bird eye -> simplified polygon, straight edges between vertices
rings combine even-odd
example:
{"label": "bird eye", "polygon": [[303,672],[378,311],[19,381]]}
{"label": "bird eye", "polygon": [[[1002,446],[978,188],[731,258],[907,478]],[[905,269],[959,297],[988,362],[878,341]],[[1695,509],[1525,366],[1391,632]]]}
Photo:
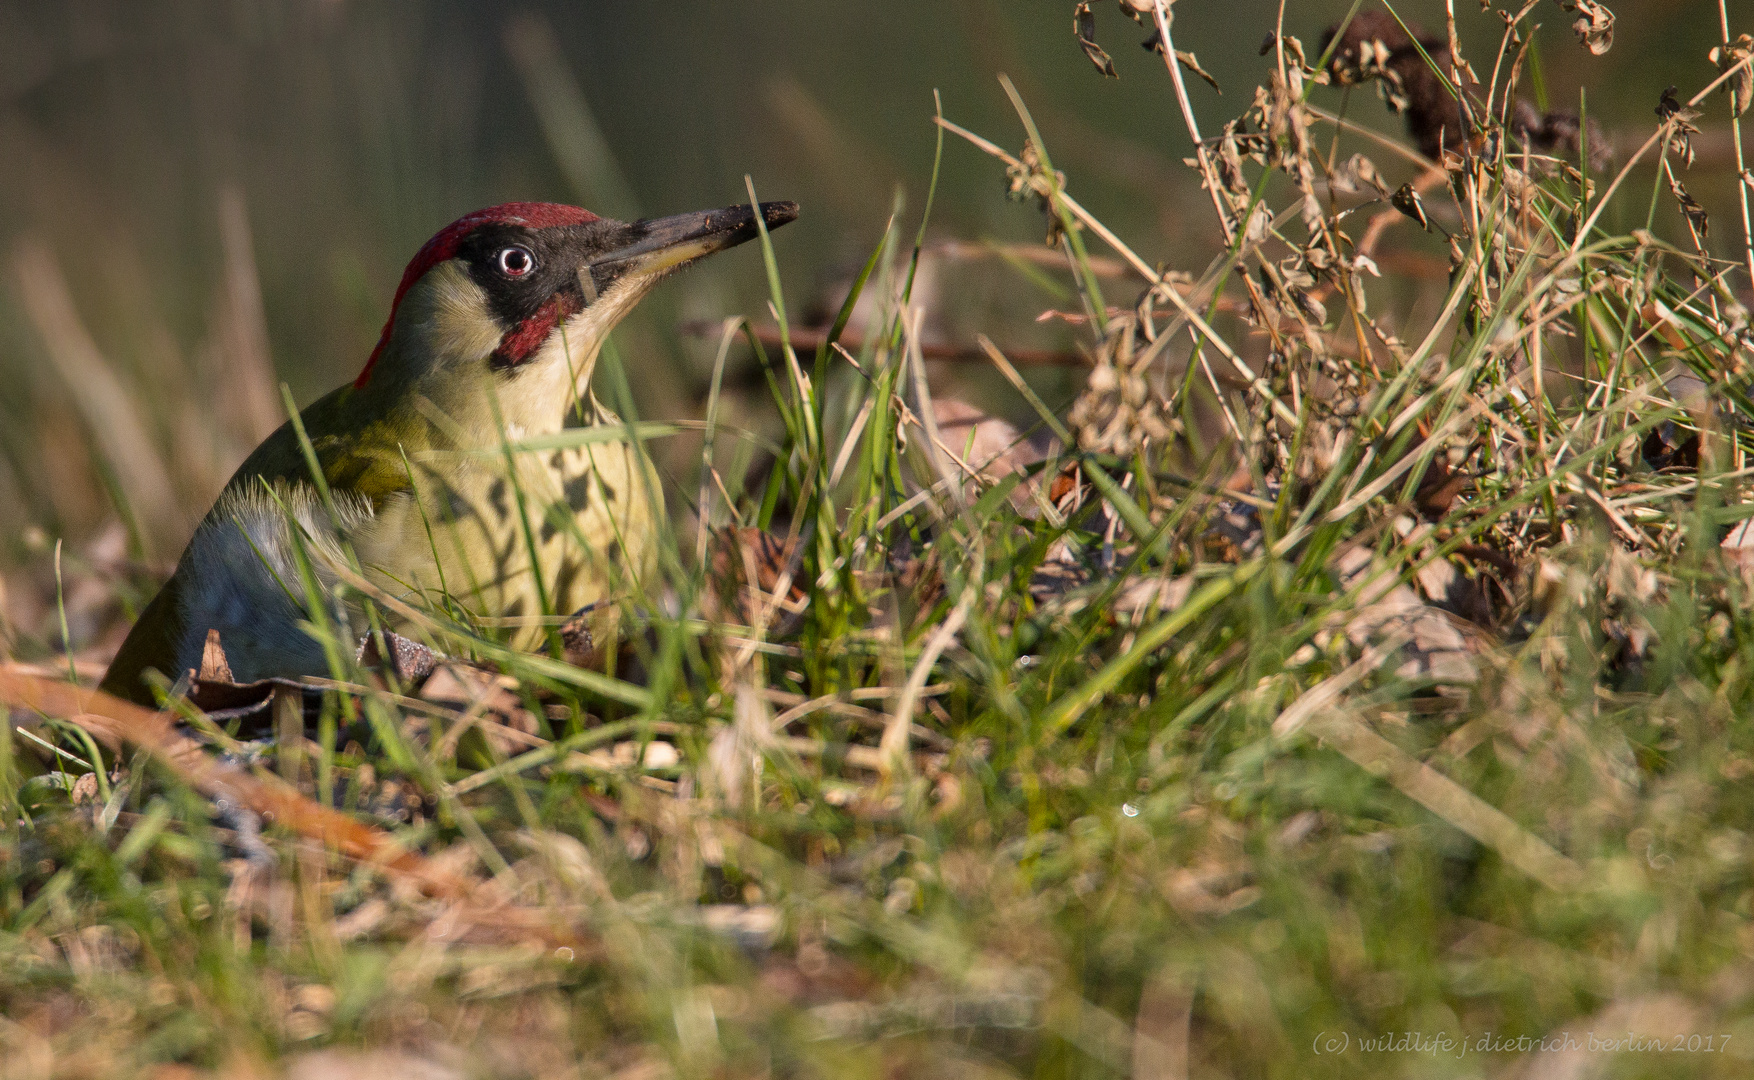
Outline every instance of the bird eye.
{"label": "bird eye", "polygon": [[497,256],[498,267],[505,276],[516,278],[526,276],[535,269],[535,257],[529,249],[520,245],[513,245],[500,250]]}

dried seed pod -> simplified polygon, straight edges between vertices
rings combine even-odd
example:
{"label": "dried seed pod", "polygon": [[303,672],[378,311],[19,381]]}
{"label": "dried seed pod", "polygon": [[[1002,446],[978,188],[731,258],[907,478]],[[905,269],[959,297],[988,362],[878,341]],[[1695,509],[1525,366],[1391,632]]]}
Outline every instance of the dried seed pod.
{"label": "dried seed pod", "polygon": [[1747,34],[1740,34],[1732,43],[1714,48],[1709,53],[1709,60],[1718,66],[1720,72],[1728,71],[1738,65],[1743,65],[1730,79],[1725,88],[1732,100],[1732,115],[1739,116],[1748,111],[1754,100],[1754,66],[1749,63],[1754,57],[1754,39]]}
{"label": "dried seed pod", "polygon": [[1356,181],[1355,190],[1362,190],[1362,186],[1367,186],[1376,191],[1380,197],[1389,195],[1389,189],[1372,161],[1362,153],[1357,153],[1348,159],[1344,167],[1345,173]]}
{"label": "dried seed pod", "polygon": [[1343,85],[1360,83],[1381,77],[1388,68],[1389,59],[1394,53],[1411,45],[1413,40],[1394,17],[1385,11],[1367,11],[1359,14],[1346,25],[1342,33],[1339,26],[1330,27],[1323,35],[1322,50],[1334,49],[1329,69],[1335,80]]}
{"label": "dried seed pod", "polygon": [[1151,443],[1161,444],[1179,431],[1179,422],[1167,412],[1167,404],[1152,386],[1147,376],[1150,352],[1140,357],[1136,346],[1139,322],[1130,311],[1112,317],[1108,333],[1097,352],[1096,363],[1088,377],[1086,387],[1073,406],[1069,419],[1081,449],[1124,457]]}
{"label": "dried seed pod", "polygon": [[1605,5],[1597,0],[1562,0],[1561,5],[1564,9],[1579,12],[1571,27],[1581,43],[1592,55],[1601,56],[1611,49],[1614,36],[1615,16]]}
{"label": "dried seed pod", "polygon": [[1658,117],[1669,125],[1668,150],[1684,157],[1686,165],[1690,167],[1695,159],[1690,135],[1698,133],[1699,129],[1693,122],[1699,115],[1698,111],[1683,105],[1676,97],[1677,86],[1671,85],[1664,90],[1654,111]]}
{"label": "dried seed pod", "polygon": [[1696,240],[1702,243],[1709,236],[1709,218],[1705,209],[1686,189],[1680,180],[1671,176],[1670,181],[1671,190],[1680,205],[1681,210],[1695,236]]}
{"label": "dried seed pod", "polygon": [[1431,223],[1426,213],[1420,195],[1411,182],[1404,184],[1391,197],[1391,203],[1396,210],[1418,223],[1423,230],[1431,232]]}
{"label": "dried seed pod", "polygon": [[1098,45],[1095,39],[1095,19],[1090,0],[1083,0],[1075,6],[1074,17],[1074,32],[1081,48],[1102,75],[1111,78],[1119,77],[1109,54]]}
{"label": "dried seed pod", "polygon": [[[1324,47],[1335,46],[1328,71],[1342,86],[1374,80],[1388,107],[1405,116],[1409,132],[1417,139],[1422,154],[1437,161],[1445,148],[1455,149],[1464,146],[1467,133],[1462,109],[1448,80],[1456,66],[1448,41],[1441,37],[1424,35],[1416,25],[1405,28],[1387,12],[1362,12],[1341,31],[1331,26],[1324,37]],[[1472,90],[1479,83],[1464,63],[1460,74],[1464,90]]]}
{"label": "dried seed pod", "polygon": [[1602,173],[1613,162],[1613,147],[1611,141],[1594,118],[1590,118],[1586,125],[1576,113],[1555,111],[1542,114],[1530,102],[1518,100],[1511,123],[1512,132],[1530,152],[1575,160],[1587,152],[1587,166],[1592,173]]}

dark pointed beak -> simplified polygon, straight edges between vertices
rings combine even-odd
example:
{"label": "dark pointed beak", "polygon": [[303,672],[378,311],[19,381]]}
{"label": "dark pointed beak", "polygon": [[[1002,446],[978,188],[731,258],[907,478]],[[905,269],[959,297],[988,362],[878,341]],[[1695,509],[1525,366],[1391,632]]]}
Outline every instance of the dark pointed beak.
{"label": "dark pointed beak", "polygon": [[[588,266],[608,270],[615,276],[666,272],[713,253],[741,244],[758,236],[757,222],[750,205],[742,205],[639,221],[627,226],[627,242],[589,260]],[[796,219],[799,208],[794,201],[760,203],[762,220],[770,231]]]}

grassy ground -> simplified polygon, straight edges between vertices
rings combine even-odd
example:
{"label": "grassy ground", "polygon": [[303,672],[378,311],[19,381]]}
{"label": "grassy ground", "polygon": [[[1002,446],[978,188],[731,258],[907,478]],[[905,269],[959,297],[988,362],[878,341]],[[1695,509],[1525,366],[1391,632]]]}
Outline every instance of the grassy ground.
{"label": "grassy ground", "polygon": [[[978,348],[1038,411],[1036,431],[978,423],[934,393],[913,285],[923,229],[894,224],[867,264],[857,346],[800,350],[728,324],[719,361],[748,341],[769,377],[784,439],[766,450],[708,408],[701,483],[668,494],[704,524],[665,551],[662,576],[623,612],[629,641],[602,671],[509,651],[465,613],[355,589],[346,598],[465,665],[447,695],[344,660],[365,625],[331,628],[342,691],[279,694],[260,718],[166,720],[68,693],[62,677],[89,684],[104,657],[56,650],[85,594],[138,596],[152,581],[123,557],[55,552],[36,624],[7,629],[14,740],[0,742],[0,1076],[891,1076],[1742,1076],[1754,1066],[1754,616],[1743,533],[1749,403],[1745,260],[1714,261],[1686,194],[1689,127],[1747,92],[1749,52],[1731,51],[1722,79],[1667,96],[1650,142],[1593,162],[1587,124],[1516,117],[1517,22],[1459,112],[1443,87],[1467,81],[1439,32],[1415,49],[1374,9],[1331,49],[1278,37],[1247,115],[1219,127],[1183,108],[1225,253],[1209,267],[1150,267],[1078,204],[1017,94],[1018,129],[989,141],[944,119],[944,139],[972,141],[1046,228],[1058,267],[1030,270],[1083,341],[1089,386],[1064,414],[1039,401],[997,345]],[[1320,84],[1379,80],[1377,41],[1414,118],[1410,146],[1382,142],[1326,110],[1370,95]],[[1371,305],[1396,241],[1424,226],[1441,271],[1428,299],[1391,311]],[[762,240],[779,326],[789,326],[772,247]]]}

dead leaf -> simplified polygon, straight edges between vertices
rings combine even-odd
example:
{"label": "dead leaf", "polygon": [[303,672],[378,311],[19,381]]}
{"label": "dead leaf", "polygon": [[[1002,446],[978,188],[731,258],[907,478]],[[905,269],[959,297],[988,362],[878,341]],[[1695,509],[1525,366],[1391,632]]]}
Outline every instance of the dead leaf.
{"label": "dead leaf", "polygon": [[1437,520],[1449,512],[1456,498],[1472,484],[1472,478],[1464,473],[1453,471],[1443,456],[1439,455],[1432,459],[1415,493],[1415,501],[1421,511],[1430,519]]}
{"label": "dead leaf", "polygon": [[[534,738],[539,729],[536,718],[523,704],[516,679],[458,662],[449,662],[436,667],[419,692],[422,699],[459,710],[468,720],[477,722],[489,746],[502,757],[522,752],[537,744]],[[458,745],[468,725],[460,723],[447,732],[441,758]]]}
{"label": "dead leaf", "polygon": [[465,1074],[456,1068],[428,1058],[397,1050],[356,1050],[330,1048],[294,1057],[286,1068],[286,1080],[353,1080],[370,1076],[376,1080],[460,1080]]}
{"label": "dead leaf", "polygon": [[200,668],[197,677],[203,681],[232,683],[234,678],[221,642],[221,637],[217,628],[210,628],[207,633]]}
{"label": "dead leaf", "polygon": [[710,546],[710,564],[713,581],[730,605],[724,616],[751,626],[771,601],[783,578],[788,581],[787,590],[774,606],[769,634],[781,637],[801,624],[801,614],[808,595],[797,579],[801,570],[802,550],[797,542],[754,527],[734,528],[727,527],[714,533]]}
{"label": "dead leaf", "polygon": [[1344,176],[1353,191],[1362,191],[1365,185],[1376,191],[1379,196],[1389,196],[1389,189],[1372,161],[1361,153],[1353,155],[1339,171],[1338,176]]}
{"label": "dead leaf", "polygon": [[[1056,441],[1044,431],[1026,436],[1015,425],[955,396],[943,395],[932,398],[934,418],[944,445],[974,472],[987,481],[996,482],[1044,460],[1055,451]],[[1033,501],[1029,484],[1023,483],[1013,491],[1012,503],[1020,508],[1029,507]],[[978,497],[979,487],[971,481],[966,487],[970,499]]]}
{"label": "dead leaf", "polygon": [[1178,62],[1182,67],[1201,78],[1217,92],[1222,94],[1222,90],[1214,77],[1201,67],[1195,54],[1191,51],[1177,49],[1175,54]]}
{"label": "dead leaf", "polygon": [[1126,616],[1125,621],[1135,625],[1161,613],[1172,612],[1183,605],[1192,592],[1194,581],[1192,573],[1173,577],[1157,576],[1131,578],[1120,586],[1110,604],[1110,610],[1120,616]]}
{"label": "dead leaf", "polygon": [[1754,570],[1754,518],[1748,518],[1741,521],[1735,525],[1721,543],[1720,547],[1725,561],[1743,572],[1745,577]]}
{"label": "dead leaf", "polygon": [[[385,630],[382,635],[384,645],[390,653],[387,665],[401,682],[410,685],[418,684],[431,673],[443,657],[424,644]],[[377,636],[369,634],[361,638],[356,651],[356,660],[365,666],[376,667],[386,662],[380,656]]]}
{"label": "dead leaf", "polygon": [[578,667],[593,667],[597,652],[594,636],[590,628],[590,616],[598,605],[590,605],[575,614],[559,628],[565,662]]}

